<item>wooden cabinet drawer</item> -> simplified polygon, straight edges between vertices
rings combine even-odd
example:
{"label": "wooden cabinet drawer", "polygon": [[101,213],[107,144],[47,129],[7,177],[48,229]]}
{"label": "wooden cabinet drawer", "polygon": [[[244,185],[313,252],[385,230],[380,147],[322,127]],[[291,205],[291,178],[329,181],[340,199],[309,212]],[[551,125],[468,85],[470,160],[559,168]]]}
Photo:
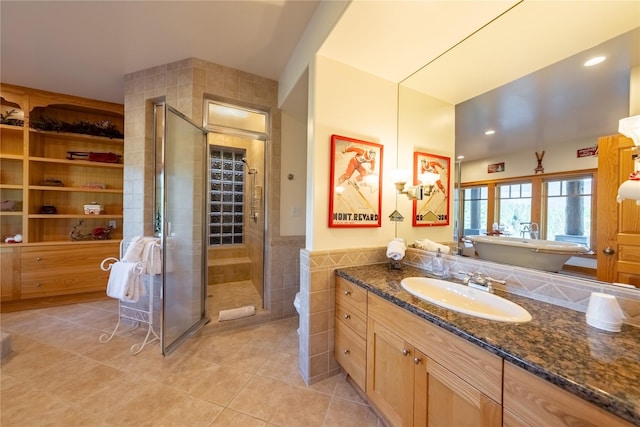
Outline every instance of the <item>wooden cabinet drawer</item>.
{"label": "wooden cabinet drawer", "polygon": [[27,273],[22,275],[21,286],[21,298],[33,298],[58,295],[97,291],[105,291],[109,276],[109,272],[104,272],[98,268],[98,270],[89,272],[81,271],[73,272],[73,271],[63,274],[53,275],[47,272],[39,273]]}
{"label": "wooden cabinet drawer", "polygon": [[336,277],[336,300],[343,304],[349,304],[366,315],[367,311],[367,291],[341,277]]}
{"label": "wooden cabinet drawer", "polygon": [[61,245],[23,247],[20,254],[21,272],[20,277],[22,298],[32,298],[97,291],[105,291],[110,272],[101,270],[100,265],[105,258],[118,256],[118,242],[111,244]]}
{"label": "wooden cabinet drawer", "polygon": [[335,346],[334,353],[335,357],[338,362],[361,389],[365,391],[366,355],[366,344],[365,340],[354,333],[349,327],[345,326],[343,322],[336,322],[335,329]]}
{"label": "wooden cabinet drawer", "polygon": [[366,331],[367,325],[366,316],[360,311],[353,308],[353,305],[344,302],[342,298],[337,298],[335,311],[336,319],[336,323],[342,323],[358,335],[361,339],[366,339]]}
{"label": "wooden cabinet drawer", "polygon": [[100,264],[102,260],[108,257],[118,257],[119,248],[117,243],[112,244],[74,245],[61,245],[26,247],[21,247],[21,269],[23,273],[28,273],[45,269],[51,272],[69,272],[70,270],[83,269],[86,271],[100,271]]}

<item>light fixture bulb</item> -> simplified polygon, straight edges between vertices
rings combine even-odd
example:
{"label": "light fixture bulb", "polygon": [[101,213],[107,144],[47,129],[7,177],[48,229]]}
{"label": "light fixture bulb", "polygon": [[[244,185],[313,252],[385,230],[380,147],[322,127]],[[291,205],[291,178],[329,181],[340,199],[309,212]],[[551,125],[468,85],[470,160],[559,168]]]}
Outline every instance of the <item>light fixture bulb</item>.
{"label": "light fixture bulb", "polygon": [[424,185],[428,186],[432,186],[440,179],[440,175],[437,173],[429,172],[425,172],[421,174],[420,174],[418,178],[420,182]]}
{"label": "light fixture bulb", "polygon": [[586,61],[583,65],[587,67],[589,67],[602,63],[607,58],[604,56],[597,56]]}

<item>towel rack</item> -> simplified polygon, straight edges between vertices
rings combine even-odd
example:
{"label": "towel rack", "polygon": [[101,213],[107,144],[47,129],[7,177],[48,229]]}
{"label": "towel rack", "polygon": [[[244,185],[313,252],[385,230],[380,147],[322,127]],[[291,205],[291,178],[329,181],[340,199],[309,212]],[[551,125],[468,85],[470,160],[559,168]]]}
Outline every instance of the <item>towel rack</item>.
{"label": "towel rack", "polygon": [[[148,284],[147,295],[140,298],[138,302],[126,302],[118,299],[118,310],[119,314],[117,323],[111,334],[103,333],[99,338],[99,343],[107,343],[114,337],[120,326],[123,319],[129,320],[133,322],[133,327],[125,332],[130,332],[135,330],[142,325],[147,325],[147,333],[142,343],[132,345],[130,350],[133,355],[140,353],[146,345],[152,343],[160,338],[153,328],[154,311],[154,276],[153,272],[155,272],[154,266],[147,266],[145,262],[138,262],[134,268],[136,273],[144,277],[142,279],[144,285],[146,276]],[[103,271],[109,271],[114,263],[120,261],[123,257],[125,253],[125,240],[120,241],[120,251],[119,258],[111,257],[106,258],[101,262],[100,267]],[[146,270],[151,272],[151,274],[145,274],[145,267],[149,267]],[[160,245],[156,241],[155,245]]]}

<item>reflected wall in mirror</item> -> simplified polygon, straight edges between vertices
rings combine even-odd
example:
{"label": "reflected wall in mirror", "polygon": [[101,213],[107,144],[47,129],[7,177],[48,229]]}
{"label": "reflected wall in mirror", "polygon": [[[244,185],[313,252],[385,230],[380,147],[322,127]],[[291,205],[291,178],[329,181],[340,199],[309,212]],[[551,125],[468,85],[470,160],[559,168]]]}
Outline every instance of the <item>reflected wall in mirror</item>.
{"label": "reflected wall in mirror", "polygon": [[[398,140],[398,168],[410,168],[411,152],[425,150],[454,158],[463,154],[465,159],[456,161],[455,188],[463,184],[492,181],[494,186],[503,180],[533,176],[537,165],[536,152],[545,151],[543,176],[572,172],[597,174],[598,156],[577,157],[578,150],[591,151],[601,136],[616,134],[619,119],[640,113],[640,9],[635,2],[597,2],[522,2],[467,37],[400,83],[399,89]],[[397,236],[405,238],[408,243],[425,238],[441,242],[456,241],[462,233],[458,200],[460,192],[449,200],[455,217],[449,227],[421,229],[402,222],[398,227]],[[546,209],[541,200],[542,190],[532,189],[530,205],[538,204],[542,212]],[[607,57],[601,64],[587,68],[582,64],[594,54]],[[545,212],[521,222],[535,223],[545,232]],[[505,163],[504,171],[488,175],[488,164]],[[481,234],[492,231],[493,222],[489,219],[478,227]],[[403,199],[398,197],[398,210],[402,213],[409,212]],[[488,206],[489,218],[494,218],[496,206]],[[595,248],[608,246],[596,243]],[[595,199],[591,203],[595,214]]]}

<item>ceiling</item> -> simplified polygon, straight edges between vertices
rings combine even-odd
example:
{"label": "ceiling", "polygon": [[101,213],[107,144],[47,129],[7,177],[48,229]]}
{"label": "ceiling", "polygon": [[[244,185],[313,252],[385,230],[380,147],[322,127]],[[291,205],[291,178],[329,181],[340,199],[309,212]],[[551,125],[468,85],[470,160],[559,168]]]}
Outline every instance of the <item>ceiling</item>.
{"label": "ceiling", "polygon": [[[579,84],[575,69],[565,68],[539,78],[529,74],[640,26],[640,0],[613,1],[467,0],[404,0],[384,1],[355,0],[350,3],[320,49],[321,54],[395,83],[400,83],[458,106],[457,123],[466,125],[456,128],[457,152],[465,152],[467,160],[487,153],[486,147],[473,154],[471,148],[478,145],[478,132],[483,131],[492,117],[497,131],[492,150],[515,150],[518,144],[540,144],[540,129],[551,129],[561,111],[578,111],[573,104],[562,104],[567,100],[585,104],[586,90],[611,87],[592,80],[587,85]],[[120,103],[124,103],[124,74],[194,57],[277,80],[282,75],[291,55],[321,2],[317,0],[147,1],[21,1],[1,0],[0,5],[0,80],[8,83]],[[604,135],[596,126],[596,119],[605,106],[598,101],[588,101],[592,111],[581,109],[576,123],[567,124],[567,116],[563,117],[564,129],[586,128]],[[549,99],[539,95],[548,93],[563,94],[553,100],[554,110],[548,108]],[[485,60],[468,64],[470,53]],[[474,114],[476,120],[467,120],[464,106]],[[503,86],[525,76],[528,80]],[[492,92],[498,86],[510,93]],[[524,103],[535,98],[536,105]]]}
{"label": "ceiling", "polygon": [[194,57],[276,80],[280,77],[294,49],[317,7],[319,0],[289,1],[282,0],[202,1],[13,1],[1,0],[0,5],[0,80],[7,83],[118,103],[124,103],[124,75],[156,66]]}

